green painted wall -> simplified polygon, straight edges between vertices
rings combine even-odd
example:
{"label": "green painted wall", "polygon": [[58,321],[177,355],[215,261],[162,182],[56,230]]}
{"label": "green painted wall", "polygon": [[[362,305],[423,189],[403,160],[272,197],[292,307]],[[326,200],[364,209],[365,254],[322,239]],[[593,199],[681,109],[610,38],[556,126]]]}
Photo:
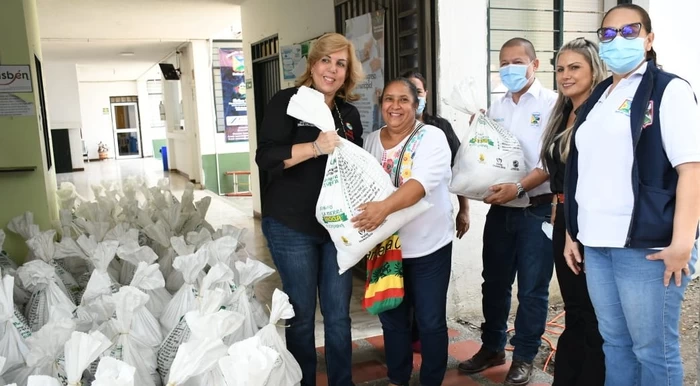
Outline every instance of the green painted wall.
{"label": "green painted wall", "polygon": [[35,55],[41,60],[40,38],[35,0],[4,0],[0,14],[0,50],[3,65],[30,65],[32,70],[33,86],[34,93],[18,93],[14,94],[25,101],[34,103],[36,114],[28,117],[0,117],[0,167],[33,166],[37,168],[34,172],[12,173],[0,173],[0,226],[5,229],[7,236],[4,248],[14,259],[20,261],[26,256],[26,247],[22,239],[7,230],[6,226],[10,219],[27,211],[33,212],[35,222],[45,231],[58,216],[58,207],[56,199],[56,178],[54,169],[47,170],[43,133],[39,120],[39,104],[36,78]]}
{"label": "green painted wall", "polygon": [[162,156],[160,152],[162,146],[167,146],[167,139],[155,139],[157,140],[152,140],[153,151],[153,155],[155,159],[162,159]]}
{"label": "green painted wall", "polygon": [[[223,174],[228,171],[250,171],[250,161],[248,152],[243,153],[233,153],[219,154],[219,180],[221,184],[221,193],[233,192],[233,177]],[[216,157],[214,154],[202,155],[202,165],[204,172],[204,182],[205,188],[218,194],[217,182]],[[247,177],[239,177],[240,186],[238,190],[245,190],[249,189],[249,181]]]}

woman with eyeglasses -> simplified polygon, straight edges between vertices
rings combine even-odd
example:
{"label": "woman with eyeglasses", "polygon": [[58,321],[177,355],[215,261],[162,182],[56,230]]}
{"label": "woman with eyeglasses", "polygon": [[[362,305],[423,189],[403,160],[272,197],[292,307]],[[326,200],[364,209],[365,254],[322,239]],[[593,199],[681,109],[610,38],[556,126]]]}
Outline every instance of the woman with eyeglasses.
{"label": "woman with eyeglasses", "polygon": [[[698,254],[695,244],[700,216],[700,112],[690,85],[682,79],[658,68],[653,48],[654,36],[648,12],[636,5],[623,3],[606,12],[598,33],[601,57],[613,74],[594,89],[587,102],[580,108],[573,131],[565,179],[565,207],[567,230],[570,236],[564,251],[568,266],[578,275],[585,269],[587,284],[603,339],[606,370],[605,384],[611,386],[679,386],[684,383],[679,343],[680,306]],[[585,265],[578,248],[577,242],[584,246]]]}
{"label": "woman with eyeglasses", "polygon": [[572,130],[578,112],[597,84],[604,80],[607,75],[607,68],[598,55],[598,45],[584,38],[579,38],[566,43],[557,54],[555,67],[558,96],[550,119],[543,136],[541,155],[541,161],[550,177],[550,187],[553,193],[554,200],[552,204],[553,244],[553,259],[566,314],[565,328],[558,341],[556,352],[553,386],[603,386],[605,377],[605,369],[604,356],[602,348],[603,340],[598,330],[598,325],[586,284],[585,274],[575,274],[568,268],[564,255],[565,240],[567,239],[564,213],[564,175]]}

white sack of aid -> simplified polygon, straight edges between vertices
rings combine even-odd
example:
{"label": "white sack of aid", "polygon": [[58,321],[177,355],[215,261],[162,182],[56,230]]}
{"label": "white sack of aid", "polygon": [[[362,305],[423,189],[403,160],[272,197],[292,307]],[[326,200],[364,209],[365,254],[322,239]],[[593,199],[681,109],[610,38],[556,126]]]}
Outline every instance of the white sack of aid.
{"label": "white sack of aid", "polygon": [[[373,248],[430,207],[430,204],[422,200],[412,206],[389,215],[383,224],[371,232],[361,232],[354,228],[351,219],[359,213],[357,208],[364,203],[384,200],[396,190],[389,176],[376,159],[369,153],[341,137],[340,145],[328,156],[323,184],[316,206],[317,221],[327,229],[337,249],[337,259],[341,274],[356,264]],[[302,86],[291,99],[287,111],[288,115],[314,125],[323,131],[335,131],[335,124],[330,110],[325,103],[323,94],[315,90]]]}
{"label": "white sack of aid", "polygon": [[[455,157],[452,180],[449,187],[450,192],[471,199],[482,201],[493,193],[489,188],[494,185],[505,183],[516,183],[527,175],[527,171],[524,154],[518,139],[511,133],[496,122],[481,113],[476,102],[474,80],[470,78],[455,85],[451,96],[442,100],[459,111],[469,115],[475,115],[466,135],[461,140],[461,145]],[[503,205],[513,207],[525,207],[529,205],[529,199],[526,193],[524,197],[513,200]]]}

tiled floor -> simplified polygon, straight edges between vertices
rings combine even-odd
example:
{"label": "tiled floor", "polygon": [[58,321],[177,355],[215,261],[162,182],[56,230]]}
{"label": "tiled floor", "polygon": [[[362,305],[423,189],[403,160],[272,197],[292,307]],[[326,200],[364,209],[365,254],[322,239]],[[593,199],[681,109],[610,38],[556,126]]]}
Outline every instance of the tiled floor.
{"label": "tiled floor", "polygon": [[[509,352],[506,364],[489,369],[480,374],[468,376],[460,374],[456,369],[459,362],[469,359],[478,351],[481,345],[478,339],[478,332],[460,324],[451,323],[448,332],[450,344],[448,350],[448,369],[442,386],[474,386],[478,385],[491,386],[502,384],[511,362]],[[359,386],[376,386],[388,384],[386,362],[384,354],[384,341],[381,335],[353,341],[353,381]],[[319,370],[317,377],[317,386],[324,386],[328,385],[324,364],[323,347],[318,348]],[[551,382],[551,377],[538,369],[533,376],[530,386],[549,386]],[[418,372],[422,363],[422,358],[420,354],[414,354],[413,359],[414,374],[411,380],[411,385],[419,385]]]}
{"label": "tiled floor", "polygon": [[[351,307],[352,331],[354,342],[353,363],[353,375],[355,383],[359,385],[387,385],[385,364],[381,326],[377,318],[362,310],[360,301],[364,288],[363,278],[356,278],[354,295]],[[160,178],[170,178],[170,186],[175,196],[180,196],[187,182],[182,176],[170,174],[162,171],[160,161],[152,159],[91,162],[86,164],[84,172],[61,174],[57,176],[58,183],[68,181],[74,184],[81,195],[88,199],[94,198],[90,186],[106,182],[118,182],[129,176],[143,176],[150,185],[155,185]],[[274,268],[261,231],[260,222],[252,217],[252,199],[244,197],[223,197],[206,190],[195,190],[195,201],[208,196],[213,198],[206,218],[215,228],[228,224],[248,229],[245,240],[249,254]],[[455,322],[450,322],[450,340],[448,370],[443,386],[495,385],[503,382],[509,363],[489,370],[480,375],[469,377],[457,373],[456,367],[459,362],[469,358],[479,349],[478,332]],[[322,318],[319,311],[316,318],[316,340],[319,353],[319,372],[317,378],[318,386],[327,385],[323,355],[323,333]],[[279,276],[275,274],[256,285],[256,296],[269,305],[273,289],[282,287]],[[532,386],[549,385],[551,378],[539,370],[533,380]],[[414,355],[414,367],[419,370],[421,361],[420,355]],[[413,384],[419,384],[418,379],[412,379]]]}

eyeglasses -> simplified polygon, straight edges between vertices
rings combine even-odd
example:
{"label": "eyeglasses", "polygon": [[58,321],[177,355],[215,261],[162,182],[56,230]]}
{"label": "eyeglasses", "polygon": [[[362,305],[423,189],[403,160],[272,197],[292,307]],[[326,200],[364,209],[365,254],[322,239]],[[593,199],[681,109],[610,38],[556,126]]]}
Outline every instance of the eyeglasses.
{"label": "eyeglasses", "polygon": [[614,28],[607,27],[599,28],[597,32],[598,37],[601,42],[606,43],[611,41],[617,37],[618,33],[624,38],[629,40],[634,39],[638,37],[641,31],[642,23],[634,23],[632,24],[625,25],[618,29]]}

